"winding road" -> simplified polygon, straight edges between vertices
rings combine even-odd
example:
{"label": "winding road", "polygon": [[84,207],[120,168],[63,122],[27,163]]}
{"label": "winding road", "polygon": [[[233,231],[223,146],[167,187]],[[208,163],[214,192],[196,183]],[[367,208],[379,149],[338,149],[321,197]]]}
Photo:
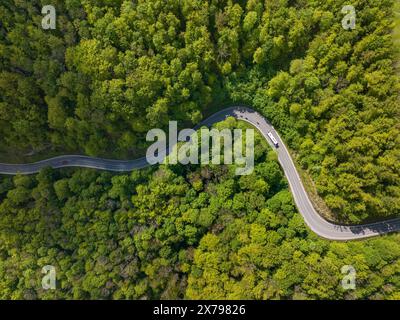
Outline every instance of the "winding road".
{"label": "winding road", "polygon": [[[321,217],[314,208],[310,200],[287,148],[278,134],[268,121],[259,113],[247,107],[236,106],[219,111],[197,125],[194,129],[198,129],[202,126],[210,126],[225,119],[230,116],[248,122],[258,129],[271,146],[277,153],[280,164],[283,169],[287,179],[297,207],[304,220],[310,229],[319,236],[331,240],[345,241],[361,239],[385,234],[393,232],[400,231],[400,218],[368,224],[352,226],[339,225],[330,222]],[[0,174],[30,174],[37,173],[41,169],[49,166],[54,168],[73,167],[82,167],[121,172],[144,168],[150,165],[147,161],[145,157],[129,161],[112,160],[75,155],[65,155],[29,164],[6,164],[0,163]],[[280,145],[277,149],[267,135],[269,131],[273,133]]]}

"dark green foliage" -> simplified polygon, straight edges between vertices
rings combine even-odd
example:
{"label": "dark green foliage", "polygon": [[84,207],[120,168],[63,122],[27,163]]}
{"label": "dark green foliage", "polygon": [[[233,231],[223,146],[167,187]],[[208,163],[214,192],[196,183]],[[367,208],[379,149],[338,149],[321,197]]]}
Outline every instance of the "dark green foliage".
{"label": "dark green foliage", "polygon": [[205,1],[195,0],[119,1],[107,2],[91,1],[53,1],[58,13],[57,30],[41,30],[41,1],[19,2],[8,0],[1,4],[0,61],[0,150],[9,154],[13,161],[32,161],[26,154],[45,155],[49,150],[60,152],[79,152],[94,156],[137,157],[145,145],[144,137],[147,130],[153,127],[165,127],[170,119],[189,125],[197,123],[211,107],[231,101],[245,102],[256,107],[273,122],[299,157],[299,162],[313,177],[317,190],[338,220],[352,222],[400,214],[400,153],[398,99],[399,84],[393,72],[393,54],[391,37],[392,1],[357,0],[352,3],[357,11],[357,28],[348,32],[341,27],[343,1],[322,3],[318,1]]}
{"label": "dark green foliage", "polygon": [[[202,299],[233,298],[259,299],[282,298],[398,298],[400,280],[398,235],[348,244],[325,241],[310,232],[297,212],[279,166],[262,138],[257,134],[257,164],[252,175],[236,177],[233,166],[162,167],[119,175],[85,169],[60,171],[47,169],[35,176],[15,176],[12,181],[5,177],[0,184],[7,193],[0,206],[0,298],[27,299],[73,298],[78,299],[168,299],[177,298]],[[341,266],[351,264],[357,269],[357,290],[345,292],[341,287]],[[41,267],[49,264],[55,266],[57,273],[57,290],[41,290]],[[229,119],[224,125],[238,127],[245,126]]]}
{"label": "dark green foliage", "polygon": [[[291,1],[141,0],[135,1],[51,0],[57,9],[57,30],[41,30],[41,1],[1,0],[0,9],[0,158],[31,162],[31,156],[45,156],[49,153],[78,152],[96,156],[135,157],[146,146],[144,137],[149,128],[167,126],[168,120],[179,120],[181,126],[193,125],[218,106],[234,102],[251,104],[271,120],[298,158],[298,163],[311,174],[319,193],[338,220],[352,222],[398,215],[400,211],[400,147],[398,99],[399,82],[393,71],[392,24],[392,0],[352,0],[357,10],[357,28],[352,31],[342,30],[340,10],[347,1]],[[251,176],[237,177],[229,166],[169,166],[119,175],[91,170],[44,170],[36,176],[1,177],[0,185],[0,298],[28,299],[67,298],[149,298],[298,298],[400,298],[399,235],[351,243],[327,242],[309,232],[296,210],[276,158],[257,137],[255,171]],[[340,286],[340,268],[348,263],[357,269],[357,290],[345,292]],[[41,290],[41,268],[48,263],[57,267],[57,291]]]}

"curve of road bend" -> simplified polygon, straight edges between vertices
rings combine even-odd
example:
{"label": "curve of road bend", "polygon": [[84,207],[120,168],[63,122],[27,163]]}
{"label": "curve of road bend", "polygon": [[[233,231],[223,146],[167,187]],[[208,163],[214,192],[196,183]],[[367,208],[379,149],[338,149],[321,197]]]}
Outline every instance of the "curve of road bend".
{"label": "curve of road bend", "polygon": [[[352,226],[339,225],[330,222],[321,217],[314,208],[305,189],[291,157],[285,145],[279,135],[267,120],[259,113],[249,108],[245,107],[235,106],[219,111],[197,125],[194,129],[198,129],[202,126],[210,126],[215,123],[219,122],[230,116],[240,120],[246,121],[258,129],[263,136],[277,153],[280,164],[283,169],[287,179],[297,207],[304,220],[310,229],[318,235],[329,240],[339,240],[343,241],[361,239],[386,234],[391,232],[400,231],[400,218],[368,224]],[[48,166],[55,168],[70,167],[82,167],[114,171],[129,171],[146,167],[150,165],[147,161],[145,157],[129,161],[112,160],[75,155],[65,155],[29,164],[4,164],[0,163],[0,174],[28,174],[37,173],[41,169]],[[268,136],[268,132],[272,133],[278,141],[279,147],[276,148]]]}

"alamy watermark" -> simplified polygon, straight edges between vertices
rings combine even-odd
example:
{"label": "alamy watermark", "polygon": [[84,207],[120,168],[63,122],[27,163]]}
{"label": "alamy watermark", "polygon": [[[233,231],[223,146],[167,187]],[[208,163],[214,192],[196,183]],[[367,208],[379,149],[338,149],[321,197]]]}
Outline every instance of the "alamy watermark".
{"label": "alamy watermark", "polygon": [[[41,13],[46,16],[44,16],[41,23],[43,30],[56,29],[56,8],[52,5],[46,5],[42,7]],[[354,30],[356,26],[356,11],[353,5],[346,5],[342,7],[341,13],[345,15],[342,20],[342,27],[346,30]]]}
{"label": "alamy watermark", "polygon": [[344,265],[341,269],[341,273],[346,275],[342,278],[341,284],[343,289],[346,290],[355,290],[356,288],[356,272],[355,268],[351,265]]}
{"label": "alamy watermark", "polygon": [[42,288],[45,290],[50,290],[48,289],[55,290],[56,288],[56,270],[54,266],[50,265],[47,265],[43,267],[41,271],[41,272],[46,275],[42,278]]}
{"label": "alamy watermark", "polygon": [[354,30],[356,26],[356,11],[353,5],[347,5],[343,7],[341,11],[344,15],[345,14],[344,18],[342,20],[342,27],[346,30]]}
{"label": "alamy watermark", "polygon": [[[234,164],[238,166],[235,170],[235,175],[248,175],[252,173],[254,169],[254,129],[233,129],[235,130],[225,129],[222,130],[203,128],[199,130],[199,134],[193,129],[183,129],[178,133],[176,121],[170,121],[169,126],[168,139],[164,130],[156,128],[149,131],[146,136],[146,141],[156,141],[147,149],[146,156],[147,162],[151,164],[175,164],[179,163],[184,165],[191,164]],[[243,149],[243,144],[244,130],[245,132],[245,146]],[[221,157],[221,150],[223,147],[223,157]]]}
{"label": "alamy watermark", "polygon": [[45,30],[52,29],[56,29],[56,11],[54,6],[50,5],[46,5],[42,7],[41,13],[45,15],[42,20],[41,24],[43,29]]}

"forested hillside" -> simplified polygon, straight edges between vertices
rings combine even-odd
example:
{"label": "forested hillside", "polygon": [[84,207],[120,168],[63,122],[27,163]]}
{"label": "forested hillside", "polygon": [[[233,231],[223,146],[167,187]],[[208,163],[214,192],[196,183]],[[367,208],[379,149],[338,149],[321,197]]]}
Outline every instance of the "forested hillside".
{"label": "forested hillside", "polygon": [[[17,176],[13,178],[2,178],[0,185],[0,298],[27,299],[73,298],[78,299],[181,299],[216,299],[220,298],[265,299],[301,299],[368,298],[373,299],[400,298],[400,235],[387,236],[374,240],[346,243],[326,241],[309,232],[293,203],[274,152],[266,146],[265,140],[257,136],[255,157],[257,162],[254,173],[248,176],[235,176],[233,166],[163,166],[120,175],[84,169],[74,170],[45,170],[35,176]],[[57,290],[41,290],[41,267],[53,264],[57,273]],[[351,264],[357,271],[357,289],[346,291],[341,287],[341,267]],[[244,127],[233,120],[223,125],[230,127]]]}
{"label": "forested hillside", "polygon": [[22,156],[74,152],[98,156],[137,157],[143,149],[145,133],[152,127],[164,127],[169,120],[180,120],[181,126],[198,123],[206,113],[233,101],[253,105],[271,119],[299,158],[298,162],[311,174],[317,190],[338,220],[357,223],[368,218],[379,218],[400,214],[400,151],[398,97],[399,83],[393,72],[393,53],[391,33],[393,25],[392,1],[357,0],[353,3],[357,11],[356,29],[346,31],[341,27],[343,1],[203,1],[199,0],[121,1],[51,1],[57,9],[57,30],[41,30],[41,1],[18,1],[6,0],[1,2],[0,63],[0,145],[3,162],[14,153],[13,161],[32,161],[36,157]]}
{"label": "forested hillside", "polygon": [[[125,0],[68,0],[30,1],[2,0],[0,4],[0,162],[28,162],[56,154],[74,153],[121,158],[135,158],[142,155],[147,131],[155,127],[165,127],[169,120],[178,120],[181,127],[190,127],[212,112],[233,103],[249,104],[269,119],[290,147],[298,165],[312,178],[316,189],[331,211],[335,220],[352,223],[400,215],[400,138],[399,85],[393,43],[393,0],[352,0],[357,12],[356,29],[343,30],[341,9],[348,1],[286,0]],[[177,298],[250,298],[254,299],[293,298],[299,299],[336,298],[400,299],[400,235],[392,235],[366,241],[339,243],[322,240],[308,230],[296,209],[274,152],[258,136],[256,146],[256,167],[252,176],[235,176],[232,166],[158,166],[121,175],[85,169],[43,170],[39,175],[0,177],[0,298],[30,299],[75,298],[128,298],[132,299]],[[357,290],[344,291],[340,284],[342,265],[353,265],[357,271]],[[55,291],[41,289],[41,268],[48,264],[56,266],[58,283]],[[43,30],[41,9],[44,4],[53,4],[57,11],[57,30]],[[236,127],[244,126],[231,120],[222,125]]]}

